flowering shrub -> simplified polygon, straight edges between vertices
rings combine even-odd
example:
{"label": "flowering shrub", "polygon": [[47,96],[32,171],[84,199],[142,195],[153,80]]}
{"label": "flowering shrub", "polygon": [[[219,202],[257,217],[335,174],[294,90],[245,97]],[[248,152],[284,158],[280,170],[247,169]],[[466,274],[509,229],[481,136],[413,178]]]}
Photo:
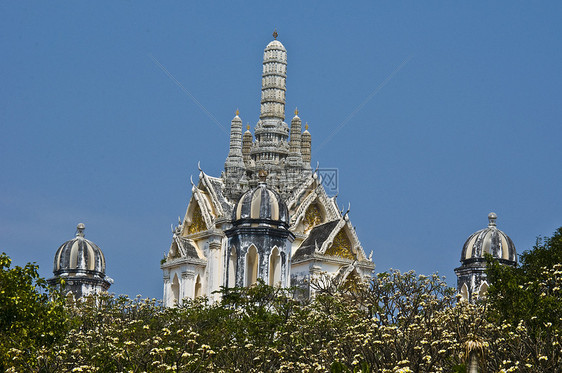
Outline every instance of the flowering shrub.
{"label": "flowering shrub", "polygon": [[[314,284],[316,297],[308,301],[297,301],[296,290],[274,288],[261,283],[249,288],[223,289],[221,302],[211,303],[205,298],[187,300],[177,308],[165,308],[155,300],[100,294],[65,306],[57,295],[50,301],[38,292],[31,267],[31,276],[21,285],[31,294],[25,302],[35,305],[11,311],[16,322],[3,318],[1,341],[1,363],[5,371],[76,372],[327,372],[465,372],[468,363],[477,365],[489,372],[556,372],[562,364],[560,319],[545,321],[536,316],[515,321],[498,318],[499,312],[493,300],[475,304],[460,301],[454,290],[447,287],[443,279],[436,275],[427,276],[393,270],[378,274],[368,283],[341,287],[330,278],[321,278]],[[549,310],[559,309],[561,300],[562,265],[558,264],[541,270],[536,280],[540,297],[548,297]],[[37,324],[41,328],[15,338],[15,333],[5,334],[5,330],[22,331],[20,319],[30,321],[25,312],[37,309],[47,320]],[[2,275],[3,297],[8,271],[3,263]]]}

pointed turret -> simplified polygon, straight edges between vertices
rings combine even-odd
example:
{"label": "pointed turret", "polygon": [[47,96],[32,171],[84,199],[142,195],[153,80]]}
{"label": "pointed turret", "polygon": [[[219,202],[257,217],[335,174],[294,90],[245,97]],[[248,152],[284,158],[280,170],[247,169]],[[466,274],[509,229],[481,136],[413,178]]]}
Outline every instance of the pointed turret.
{"label": "pointed turret", "polygon": [[302,123],[300,118],[298,115],[298,109],[295,109],[295,115],[292,120],[290,130],[289,152],[288,163],[293,166],[299,165],[302,163],[301,148],[301,139]]}
{"label": "pointed turret", "polygon": [[250,131],[250,125],[248,124],[245,132],[243,136],[242,144],[242,148],[243,160],[246,167],[250,166],[250,159],[251,161],[250,154],[251,147],[252,145],[253,137]]}
{"label": "pointed turret", "polygon": [[310,167],[311,157],[311,135],[309,131],[308,130],[308,124],[305,125],[305,130],[302,134],[301,139],[301,151],[303,162]]}
{"label": "pointed turret", "polygon": [[241,175],[245,167],[243,162],[242,145],[242,121],[239,116],[239,112],[237,109],[235,117],[231,120],[230,145],[229,153],[225,163],[225,169],[227,177],[237,177]]}

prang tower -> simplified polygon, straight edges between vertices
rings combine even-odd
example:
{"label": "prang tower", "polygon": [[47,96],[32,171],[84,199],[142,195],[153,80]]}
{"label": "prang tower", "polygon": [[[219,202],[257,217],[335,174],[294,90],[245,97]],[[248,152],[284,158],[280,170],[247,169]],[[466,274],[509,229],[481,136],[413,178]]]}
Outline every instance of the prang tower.
{"label": "prang tower", "polygon": [[220,177],[213,177],[200,170],[198,183],[192,183],[191,194],[185,216],[173,230],[171,246],[161,265],[164,278],[163,300],[168,307],[177,304],[184,299],[205,295],[218,300],[218,295],[212,293],[221,287],[250,286],[259,279],[273,286],[301,286],[309,296],[313,291],[309,285],[311,278],[326,273],[342,281],[360,281],[369,277],[374,269],[372,258],[366,256],[349,218],[349,212],[340,211],[335,198],[328,196],[315,170],[311,170],[311,136],[307,126],[303,133],[301,120],[296,109],[290,125],[285,122],[287,63],[287,51],[274,32],[274,39],[265,48],[263,62],[260,117],[255,126],[253,136],[248,125],[244,134],[239,111],[231,121],[230,145],[224,171]]}

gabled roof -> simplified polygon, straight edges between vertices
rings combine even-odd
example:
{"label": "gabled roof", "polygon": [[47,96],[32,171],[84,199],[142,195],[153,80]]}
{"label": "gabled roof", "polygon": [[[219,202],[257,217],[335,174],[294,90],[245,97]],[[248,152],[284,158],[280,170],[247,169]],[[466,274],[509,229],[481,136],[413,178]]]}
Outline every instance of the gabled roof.
{"label": "gabled roof", "polygon": [[200,184],[204,185],[210,196],[213,204],[218,216],[225,216],[230,217],[233,208],[233,204],[229,202],[225,196],[223,191],[225,186],[221,178],[218,178],[210,176],[201,171],[199,176],[200,180]]}
{"label": "gabled roof", "polygon": [[340,220],[334,220],[329,222],[315,226],[310,232],[308,236],[297,250],[293,256],[293,260],[301,258],[312,255],[316,252],[316,248],[320,249],[324,243],[330,236],[333,231],[337,226]]}
{"label": "gabled roof", "polygon": [[196,246],[194,242],[190,239],[174,234],[173,239],[168,255],[169,259],[204,259],[199,256]]}
{"label": "gabled roof", "polygon": [[178,237],[176,242],[177,242],[179,247],[181,248],[183,256],[190,258],[201,259],[198,254],[196,247],[194,245],[193,241],[184,237]]}

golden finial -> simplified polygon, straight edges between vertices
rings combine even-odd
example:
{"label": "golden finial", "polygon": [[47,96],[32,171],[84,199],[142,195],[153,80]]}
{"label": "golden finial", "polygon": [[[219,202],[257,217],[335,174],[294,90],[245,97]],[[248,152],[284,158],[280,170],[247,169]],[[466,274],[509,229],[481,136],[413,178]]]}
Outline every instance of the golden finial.
{"label": "golden finial", "polygon": [[305,130],[308,130],[308,126],[309,127],[307,122],[306,124],[305,122]]}
{"label": "golden finial", "polygon": [[298,108],[295,108],[295,113],[294,111],[295,115],[298,115],[299,111],[298,112]]}
{"label": "golden finial", "polygon": [[235,114],[236,114],[237,117],[239,114],[239,110],[237,109]]}
{"label": "golden finial", "polygon": [[259,171],[258,174],[260,181],[260,182],[265,183],[268,175],[268,173],[267,171],[262,169],[262,170]]}
{"label": "golden finial", "polygon": [[277,30],[276,32],[276,28],[273,33],[273,36],[275,40],[277,39],[278,35]]}
{"label": "golden finial", "polygon": [[250,126],[248,122],[247,127],[248,132],[250,130]]}

